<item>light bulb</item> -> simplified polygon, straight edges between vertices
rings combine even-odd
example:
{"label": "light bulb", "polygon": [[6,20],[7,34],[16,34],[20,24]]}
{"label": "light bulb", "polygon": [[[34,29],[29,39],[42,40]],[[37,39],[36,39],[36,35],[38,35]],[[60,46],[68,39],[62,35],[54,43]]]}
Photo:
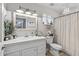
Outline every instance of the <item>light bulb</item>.
{"label": "light bulb", "polygon": [[33,16],[37,16],[39,14],[34,13],[36,14],[32,14]]}
{"label": "light bulb", "polygon": [[31,12],[24,12],[28,15],[31,15]]}
{"label": "light bulb", "polygon": [[24,11],[22,10],[16,10],[16,12],[20,13],[24,13]]}

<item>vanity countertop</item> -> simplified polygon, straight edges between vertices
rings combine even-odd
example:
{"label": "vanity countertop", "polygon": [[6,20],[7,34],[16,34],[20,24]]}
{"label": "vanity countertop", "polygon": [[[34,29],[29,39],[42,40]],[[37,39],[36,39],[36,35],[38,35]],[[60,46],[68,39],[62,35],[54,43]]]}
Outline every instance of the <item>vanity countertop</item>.
{"label": "vanity countertop", "polygon": [[4,45],[7,44],[17,43],[22,42],[29,41],[38,40],[45,39],[47,37],[39,36],[41,37],[37,36],[30,36],[28,37],[18,37],[15,39],[13,39],[6,41],[3,42]]}

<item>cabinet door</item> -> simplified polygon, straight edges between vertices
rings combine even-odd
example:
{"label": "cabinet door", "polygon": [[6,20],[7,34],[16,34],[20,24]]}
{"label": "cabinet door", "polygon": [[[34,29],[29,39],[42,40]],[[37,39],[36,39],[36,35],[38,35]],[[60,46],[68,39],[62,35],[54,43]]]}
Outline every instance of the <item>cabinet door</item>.
{"label": "cabinet door", "polygon": [[21,50],[22,52],[22,56],[36,56],[37,54],[37,49],[35,48],[28,48]]}
{"label": "cabinet door", "polygon": [[44,45],[40,45],[39,47],[38,45],[38,56],[45,56],[46,54],[46,47]]}
{"label": "cabinet door", "polygon": [[19,51],[15,51],[10,53],[4,54],[4,56],[20,56],[20,52]]}

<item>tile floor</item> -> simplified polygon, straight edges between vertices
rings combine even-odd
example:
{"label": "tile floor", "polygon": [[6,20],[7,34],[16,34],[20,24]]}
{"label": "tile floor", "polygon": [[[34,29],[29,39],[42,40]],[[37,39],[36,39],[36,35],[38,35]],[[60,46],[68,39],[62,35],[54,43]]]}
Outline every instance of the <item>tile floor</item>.
{"label": "tile floor", "polygon": [[[67,54],[62,51],[60,51],[60,56],[69,56]],[[47,55],[48,56],[53,56],[55,55],[51,54],[48,50]]]}

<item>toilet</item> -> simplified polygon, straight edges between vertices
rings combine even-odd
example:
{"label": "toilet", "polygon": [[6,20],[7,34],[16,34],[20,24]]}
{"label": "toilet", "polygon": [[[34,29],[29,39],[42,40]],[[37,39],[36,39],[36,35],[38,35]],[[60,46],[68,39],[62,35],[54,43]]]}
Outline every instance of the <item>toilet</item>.
{"label": "toilet", "polygon": [[46,40],[47,40],[47,44],[51,47],[49,47],[49,51],[52,55],[59,56],[59,51],[63,50],[62,49],[62,46],[56,43],[53,43],[53,38],[55,37],[51,36],[48,36]]}

